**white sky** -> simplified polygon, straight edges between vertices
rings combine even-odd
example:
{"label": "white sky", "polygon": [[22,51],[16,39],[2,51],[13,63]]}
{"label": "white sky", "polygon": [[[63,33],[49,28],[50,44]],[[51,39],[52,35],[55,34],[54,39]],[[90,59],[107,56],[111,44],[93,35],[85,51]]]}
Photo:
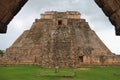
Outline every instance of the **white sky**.
{"label": "white sky", "polygon": [[113,53],[120,54],[120,44],[119,46],[120,36],[115,36],[114,26],[110,23],[108,19],[102,11],[97,5],[94,1],[95,0],[29,0],[26,4],[21,10],[14,18],[10,23],[8,26],[7,34],[0,34],[0,49],[5,50],[5,49],[10,47],[13,43],[24,31],[24,30],[29,29],[36,18],[40,18],[40,14],[45,12],[46,11],[78,11],[82,14],[82,18],[86,19],[86,20],[89,24],[92,30],[93,29],[95,31],[100,38],[105,44]]}

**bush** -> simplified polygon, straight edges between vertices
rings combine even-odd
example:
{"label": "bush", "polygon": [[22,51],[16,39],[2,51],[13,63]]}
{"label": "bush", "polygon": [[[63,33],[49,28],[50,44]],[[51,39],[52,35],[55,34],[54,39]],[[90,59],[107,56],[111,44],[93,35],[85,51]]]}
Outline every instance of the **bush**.
{"label": "bush", "polygon": [[1,49],[0,52],[1,57],[2,57],[4,53]]}

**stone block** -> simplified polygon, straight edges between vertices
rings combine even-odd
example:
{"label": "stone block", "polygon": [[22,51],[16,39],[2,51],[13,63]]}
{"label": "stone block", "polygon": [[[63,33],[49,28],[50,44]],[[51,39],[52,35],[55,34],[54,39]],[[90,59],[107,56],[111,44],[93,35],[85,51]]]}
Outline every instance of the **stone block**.
{"label": "stone block", "polygon": [[114,25],[115,25],[116,34],[119,34],[120,36],[120,8],[117,12],[116,10],[116,14],[115,12],[110,18],[111,23]]}

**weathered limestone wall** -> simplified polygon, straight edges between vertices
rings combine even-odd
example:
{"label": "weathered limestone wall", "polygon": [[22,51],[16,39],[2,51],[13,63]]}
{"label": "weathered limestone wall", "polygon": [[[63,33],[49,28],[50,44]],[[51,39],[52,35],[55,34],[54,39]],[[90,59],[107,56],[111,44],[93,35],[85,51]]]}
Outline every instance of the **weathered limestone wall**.
{"label": "weathered limestone wall", "polygon": [[89,55],[91,56],[84,56],[84,60],[82,64],[83,65],[102,65],[102,62],[100,60],[100,56],[93,56]]}
{"label": "weathered limestone wall", "polygon": [[52,19],[54,17],[50,14],[46,15],[42,14],[41,13],[41,18],[46,19]]}
{"label": "weathered limestone wall", "polygon": [[92,55],[94,56],[84,56],[84,61],[80,64],[83,65],[95,65],[108,66],[120,66],[120,56],[116,55],[112,55],[108,56],[110,55],[106,56],[98,56]]}
{"label": "weathered limestone wall", "polygon": [[115,55],[113,56],[109,56],[103,57],[104,60],[103,65],[119,65],[120,67],[120,56],[119,55]]}
{"label": "weathered limestone wall", "polygon": [[[66,13],[64,13],[64,18],[69,18],[69,19],[79,19],[81,17],[81,14],[77,12],[74,12],[74,11],[68,11]],[[45,12],[45,14],[41,14],[41,19],[53,19],[53,15],[56,15],[58,17],[57,15],[58,13],[56,11],[52,11],[52,12]],[[61,16],[63,15],[63,12],[59,13],[59,16],[60,16],[60,14],[62,14]],[[60,17],[59,17],[60,18]]]}
{"label": "weathered limestone wall", "polygon": [[7,26],[9,23],[13,18],[19,11],[22,7],[28,0],[0,0],[0,33],[5,33],[7,29]]}
{"label": "weathered limestone wall", "polygon": [[100,7],[101,7],[103,11],[106,15],[107,17],[108,15],[109,19],[114,26],[115,26],[116,34],[119,35],[120,35],[120,0],[95,0],[95,1],[99,6]]}
{"label": "weathered limestone wall", "polygon": [[[41,53],[40,55],[41,50],[37,48],[28,48],[30,49],[22,48],[24,49],[20,48],[14,47],[16,48],[13,47],[11,48],[8,49],[10,50],[6,50],[9,52],[6,52],[10,54],[7,54],[7,58],[6,59],[8,60],[8,64],[36,64],[37,62],[37,57],[40,57]],[[13,56],[10,55],[15,55]],[[18,56],[18,54],[19,54],[19,55]]]}

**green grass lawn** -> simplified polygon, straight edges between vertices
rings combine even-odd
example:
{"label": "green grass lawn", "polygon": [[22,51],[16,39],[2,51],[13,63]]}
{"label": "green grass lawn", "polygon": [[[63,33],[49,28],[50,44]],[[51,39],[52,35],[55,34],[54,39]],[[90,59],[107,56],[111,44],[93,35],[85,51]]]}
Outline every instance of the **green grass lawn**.
{"label": "green grass lawn", "polygon": [[26,65],[22,66],[12,66],[0,67],[0,80],[120,80],[120,67],[95,67],[83,68],[73,69],[67,68],[63,68],[59,69],[59,72],[57,73],[55,73],[55,69],[51,68],[50,69],[48,68],[43,68],[39,66],[35,66]]}

